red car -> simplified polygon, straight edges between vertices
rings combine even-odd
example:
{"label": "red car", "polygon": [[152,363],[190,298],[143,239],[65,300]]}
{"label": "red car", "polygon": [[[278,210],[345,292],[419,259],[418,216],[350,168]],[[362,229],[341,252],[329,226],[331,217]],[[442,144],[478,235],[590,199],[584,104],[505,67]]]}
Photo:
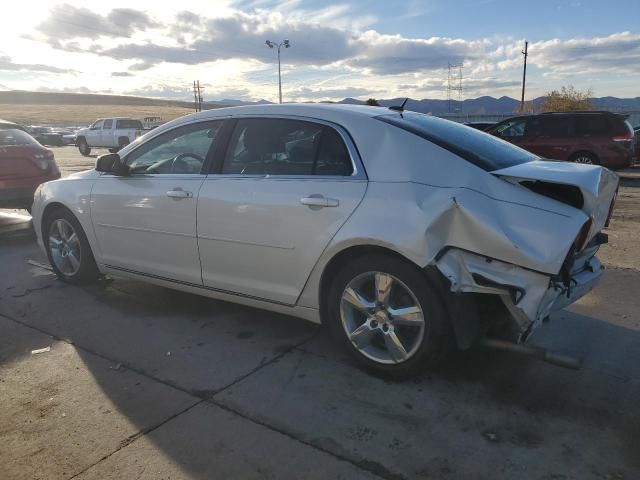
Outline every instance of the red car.
{"label": "red car", "polygon": [[44,147],[18,125],[11,122],[0,120],[0,208],[21,208],[30,210],[33,202],[34,191],[42,183],[60,178],[61,174],[55,162],[53,152]]}
{"label": "red car", "polygon": [[634,131],[624,115],[602,111],[588,111],[584,112],[563,112],[514,117],[503,121],[488,129],[488,132],[544,158],[582,163],[601,165],[611,169],[627,168],[631,165],[635,146]]}

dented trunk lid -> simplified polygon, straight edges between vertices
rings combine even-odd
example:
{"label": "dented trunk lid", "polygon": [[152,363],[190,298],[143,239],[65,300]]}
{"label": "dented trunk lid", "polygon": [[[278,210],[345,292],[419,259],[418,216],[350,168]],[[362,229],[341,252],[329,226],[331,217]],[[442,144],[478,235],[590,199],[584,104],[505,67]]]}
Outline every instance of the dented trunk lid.
{"label": "dented trunk lid", "polygon": [[[602,229],[607,222],[612,204],[617,191],[619,180],[618,176],[606,168],[599,166],[556,161],[537,160],[490,172],[494,175],[512,183],[519,184],[535,192],[552,198],[580,209],[593,220],[590,237]],[[571,189],[580,191],[582,197],[580,202]],[[570,187],[563,192],[562,186]]]}

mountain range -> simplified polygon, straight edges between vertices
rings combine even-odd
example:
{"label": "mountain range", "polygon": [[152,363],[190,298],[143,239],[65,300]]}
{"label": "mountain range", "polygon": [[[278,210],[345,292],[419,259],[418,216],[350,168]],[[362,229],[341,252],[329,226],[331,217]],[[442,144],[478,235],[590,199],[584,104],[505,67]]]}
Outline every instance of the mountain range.
{"label": "mountain range", "polygon": [[[137,105],[160,106],[177,106],[189,108],[194,104],[189,101],[180,101],[157,98],[150,98],[129,96],[50,92],[0,91],[0,104],[76,105],[80,104],[95,105]],[[477,98],[460,101],[455,100],[429,99],[418,100],[409,98],[405,108],[413,111],[442,115],[451,112],[473,115],[503,115],[515,112],[520,104],[519,100],[505,96],[498,98],[487,96],[482,96]],[[619,98],[608,96],[591,99],[595,109],[614,111],[640,111],[640,97],[630,98]],[[256,101],[246,101],[234,99],[224,99],[204,102],[203,107],[207,109],[229,106],[264,104],[273,103],[263,99]],[[405,98],[394,98],[390,99],[378,99],[379,104],[385,107],[402,104]],[[366,104],[364,100],[346,98],[336,103],[349,104]],[[544,101],[544,97],[539,97],[531,101],[535,107],[540,105]]]}

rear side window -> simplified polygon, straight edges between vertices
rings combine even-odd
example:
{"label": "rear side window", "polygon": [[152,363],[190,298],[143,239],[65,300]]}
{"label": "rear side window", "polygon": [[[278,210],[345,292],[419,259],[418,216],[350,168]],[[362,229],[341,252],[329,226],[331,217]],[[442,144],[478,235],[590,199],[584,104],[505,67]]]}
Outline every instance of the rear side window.
{"label": "rear side window", "polygon": [[530,118],[527,127],[527,136],[537,136],[557,138],[561,138],[568,137],[570,134],[571,117],[563,115],[561,116],[555,116],[551,115],[547,116],[544,115]]}
{"label": "rear side window", "polygon": [[10,146],[33,145],[38,145],[38,143],[35,139],[25,132],[21,130],[17,129],[0,129],[0,146]]}
{"label": "rear side window", "polygon": [[610,130],[609,123],[606,117],[602,115],[578,115],[576,118],[576,134],[579,136],[604,136],[608,134]]}
{"label": "rear side window", "polygon": [[236,125],[228,147],[222,170],[222,174],[249,175],[351,175],[353,171],[349,155],[342,139],[335,130],[324,125],[306,121],[283,119],[240,119]]}
{"label": "rear side window", "polygon": [[142,122],[138,120],[128,119],[123,119],[119,120],[116,120],[116,129],[139,129],[139,130],[143,129],[143,127]]}
{"label": "rear side window", "polygon": [[453,153],[487,171],[493,171],[528,162],[537,159],[538,157],[518,147],[484,132],[450,121],[427,115],[410,112],[405,112],[401,115],[397,114],[383,115],[374,118],[412,133],[441,147]]}

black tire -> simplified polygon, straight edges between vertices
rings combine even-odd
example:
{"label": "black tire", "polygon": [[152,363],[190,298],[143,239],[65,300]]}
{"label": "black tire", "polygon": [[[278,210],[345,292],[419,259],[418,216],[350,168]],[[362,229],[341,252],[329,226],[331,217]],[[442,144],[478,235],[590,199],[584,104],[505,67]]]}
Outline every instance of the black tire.
{"label": "black tire", "polygon": [[[58,208],[47,215],[43,222],[42,234],[47,253],[48,258],[53,270],[60,279],[68,283],[77,285],[90,283],[98,279],[100,275],[90,246],[86,236],[79,222],[71,212],[63,208]],[[55,221],[61,219],[69,223],[77,236],[79,244],[79,266],[78,271],[72,274],[63,272],[54,260],[51,246],[49,241]]]}
{"label": "black tire", "polygon": [[85,138],[82,138],[82,137],[78,139],[77,143],[79,151],[83,156],[89,156],[91,152],[91,148],[88,145]]}
{"label": "black tire", "polygon": [[108,149],[109,153],[117,153],[119,150],[119,148],[110,148]]}
{"label": "black tire", "polygon": [[119,142],[119,148],[114,152],[112,153],[116,153],[120,150],[128,145],[129,145],[130,142],[128,138],[123,138],[125,139],[120,138],[118,144]]}
{"label": "black tire", "polygon": [[[448,349],[451,340],[450,335],[451,329],[450,322],[445,309],[437,294],[437,286],[433,285],[424,272],[407,261],[390,255],[380,254],[369,254],[358,258],[343,267],[332,280],[327,299],[327,324],[332,335],[357,363],[372,373],[398,380],[409,378],[434,365]],[[366,356],[352,343],[343,324],[341,309],[342,296],[345,289],[352,281],[371,272],[382,272],[394,277],[408,288],[421,307],[424,317],[424,331],[421,341],[417,342],[414,353],[405,360],[395,363],[381,363]]]}
{"label": "black tire", "polygon": [[596,155],[590,152],[582,151],[581,152],[577,152],[571,156],[570,161],[577,163],[599,165],[600,163]]}

